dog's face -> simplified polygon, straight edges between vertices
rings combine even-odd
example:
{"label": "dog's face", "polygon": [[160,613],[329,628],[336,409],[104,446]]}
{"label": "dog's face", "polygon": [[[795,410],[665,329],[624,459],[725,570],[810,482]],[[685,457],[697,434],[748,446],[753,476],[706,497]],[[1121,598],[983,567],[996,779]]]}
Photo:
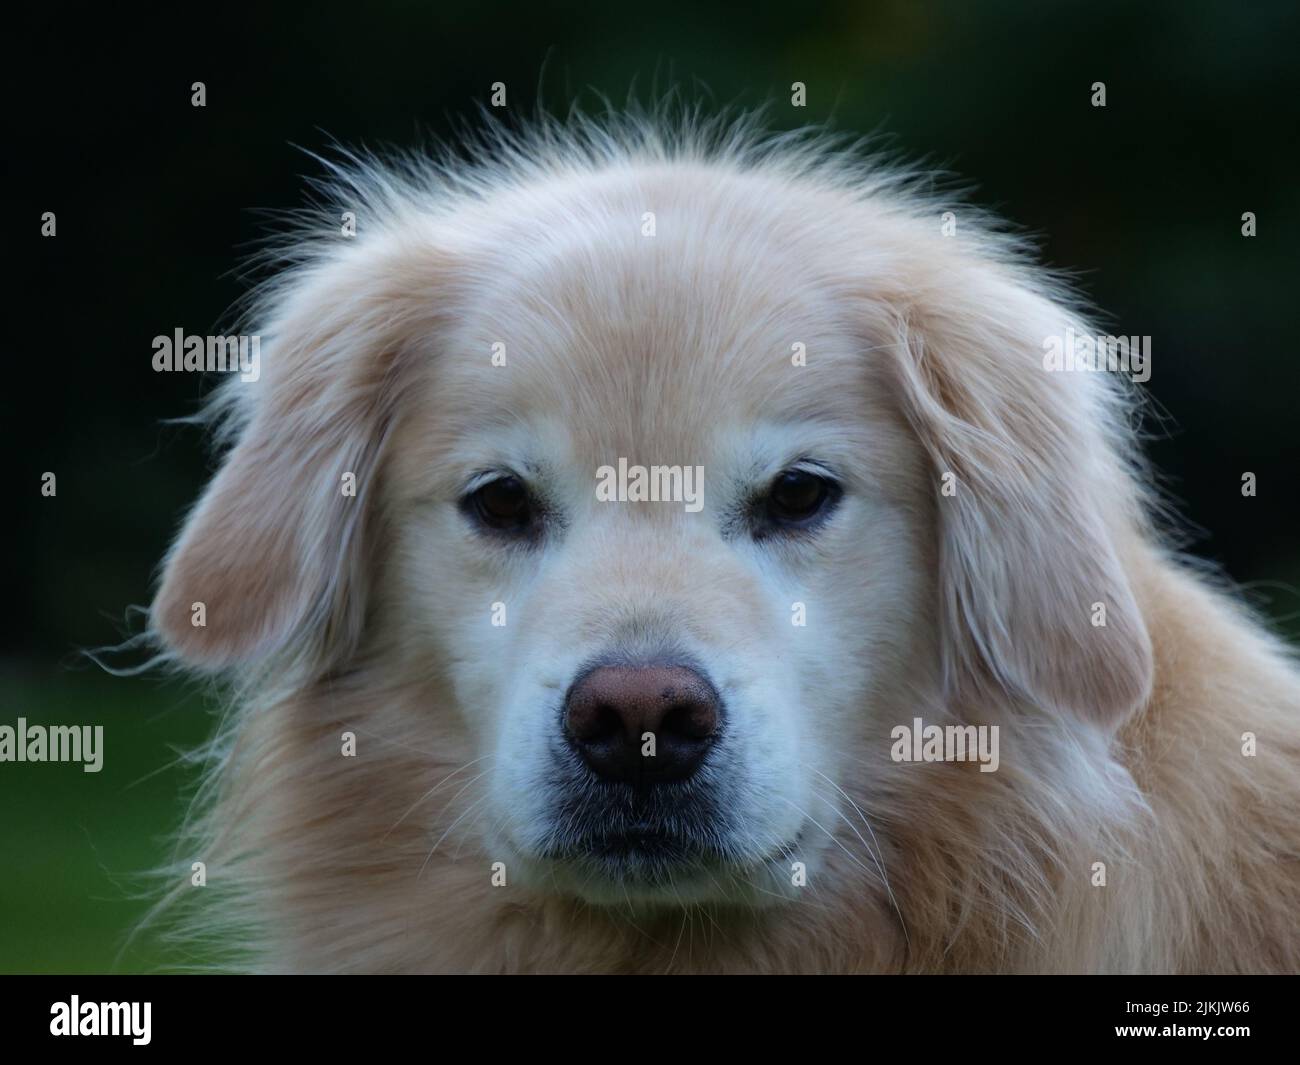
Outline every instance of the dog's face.
{"label": "dog's face", "polygon": [[[392,569],[399,612],[428,641],[423,653],[446,664],[460,713],[487,771],[491,849],[524,875],[594,899],[691,898],[745,890],[768,898],[796,860],[813,866],[839,805],[843,762],[861,751],[876,674],[892,668],[913,629],[924,573],[920,449],[860,355],[864,344],[788,249],[756,236],[745,260],[724,236],[731,226],[761,235],[762,214],[671,195],[651,182],[613,191],[594,209],[563,202],[571,224],[562,241],[518,257],[506,231],[492,291],[464,311],[446,341],[448,358],[404,411],[391,477],[399,542]],[[636,500],[635,468],[672,467],[656,500]],[[645,203],[660,208],[657,235],[641,234]]]}
{"label": "dog's face", "polygon": [[[449,704],[428,707],[460,735],[482,781],[486,851],[534,886],[596,901],[768,900],[789,888],[796,861],[812,874],[887,757],[889,727],[911,720],[901,694],[927,683],[950,700],[996,689],[1107,727],[1143,694],[1150,654],[1109,536],[1104,469],[1088,452],[1102,419],[1089,398],[1034,369],[1041,341],[1069,317],[999,267],[942,247],[942,238],[895,211],[873,212],[852,197],[694,164],[657,164],[520,187],[448,215],[415,216],[319,263],[276,297],[261,386],[241,439],[174,551],[154,615],[172,648],[209,667],[259,659],[317,674],[362,650],[374,669],[440,686]],[[1066,480],[1032,458],[1047,453],[1073,456]],[[1089,603],[1110,603],[1110,628],[1089,629]],[[191,626],[190,605],[206,601],[205,630]],[[357,496],[339,493],[340,474],[355,476]]]}

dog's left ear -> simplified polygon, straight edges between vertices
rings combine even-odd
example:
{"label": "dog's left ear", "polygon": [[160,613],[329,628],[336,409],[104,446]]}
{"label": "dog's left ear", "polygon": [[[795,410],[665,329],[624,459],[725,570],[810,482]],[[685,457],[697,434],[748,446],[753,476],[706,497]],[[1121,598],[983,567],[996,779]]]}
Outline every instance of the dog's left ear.
{"label": "dog's left ear", "polygon": [[393,407],[418,315],[429,315],[439,283],[428,274],[432,255],[424,248],[413,254],[374,240],[341,249],[282,278],[267,302],[259,379],[227,381],[225,399],[233,402],[244,426],[170,552],[151,612],[152,627],[172,653],[187,664],[212,670],[252,664],[285,650],[317,669],[358,641],[366,604],[367,558],[380,460],[394,414]]}
{"label": "dog's left ear", "polygon": [[896,367],[908,415],[932,461],[939,520],[940,609],[947,688],[980,699],[995,687],[1038,705],[1062,709],[1107,727],[1114,727],[1149,696],[1153,672],[1151,643],[1123,558],[1143,527],[1138,494],[1118,447],[1135,446],[1115,380],[1105,373],[1049,369],[1044,355],[1069,335],[1087,332],[1062,302],[1020,280],[1006,267],[955,261],[896,292],[890,307],[898,337]]}

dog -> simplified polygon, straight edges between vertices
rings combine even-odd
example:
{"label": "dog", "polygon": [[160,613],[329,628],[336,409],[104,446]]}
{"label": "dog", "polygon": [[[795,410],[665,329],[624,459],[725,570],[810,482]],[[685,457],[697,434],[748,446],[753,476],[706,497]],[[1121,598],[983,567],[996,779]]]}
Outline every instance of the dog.
{"label": "dog", "polygon": [[450,158],[332,162],[319,218],[352,213],[356,232],[303,222],[277,244],[282,267],[257,295],[249,326],[261,339],[261,375],[224,385],[210,410],[224,457],[165,560],[149,623],[175,667],[223,679],[231,693],[173,895],[202,904],[198,927],[238,945],[232,967],[285,972],[1021,972],[1292,972],[1300,968],[1300,684],[1293,654],[1172,545],[1133,424],[1139,392],[1123,373],[1051,366],[1052,338],[1092,336],[1079,301],[1003,225],[824,135],[766,135],[752,123],[623,119],[544,122]]}

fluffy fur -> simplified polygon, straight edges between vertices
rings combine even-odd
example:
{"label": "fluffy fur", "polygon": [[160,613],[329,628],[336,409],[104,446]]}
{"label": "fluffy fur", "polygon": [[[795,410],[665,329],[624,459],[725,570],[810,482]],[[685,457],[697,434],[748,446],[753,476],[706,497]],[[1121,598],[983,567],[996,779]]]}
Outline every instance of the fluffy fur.
{"label": "fluffy fur", "polygon": [[[234,947],[235,965],[291,971],[896,972],[1296,971],[1300,957],[1300,685],[1288,652],[1228,597],[1177,560],[1153,525],[1128,394],[1113,375],[1045,372],[1043,338],[1088,330],[1076,303],[1003,229],[959,205],[957,235],[941,235],[939,214],[954,204],[899,171],[817,137],[761,135],[750,124],[618,120],[551,124],[481,142],[465,156],[335,166],[323,198],[270,252],[281,268],[251,306],[248,330],[263,335],[262,380],[225,386],[212,412],[228,450],[167,560],[151,623],[176,661],[229,680],[234,699],[216,741],[183,863],[206,861],[209,887],[172,892],[197,906],[184,928]],[[730,797],[727,846],[744,859],[663,892],[629,893],[538,857],[560,773],[547,737],[557,697],[592,654],[650,652],[683,646],[715,675],[735,728],[710,781]],[[811,454],[845,473],[845,502],[816,538],[764,546],[726,532],[726,509],[784,462]],[[558,516],[553,539],[531,552],[484,544],[455,506],[464,476],[500,464],[535,474]],[[709,496],[700,516],[664,505],[593,506],[594,468],[618,460],[705,465]],[[895,764],[890,729],[915,719],[1000,726],[1001,768],[985,775],[970,763]],[[357,237],[342,239],[327,221],[355,210]],[[789,862],[806,862],[808,886],[789,889]],[[805,603],[808,626],[790,625],[792,603]],[[496,601],[508,606],[504,628],[488,622]],[[343,472],[356,474],[357,497],[339,491]],[[206,603],[206,627],[190,624],[195,601]],[[792,344],[806,344],[807,366],[791,365]],[[357,756],[340,755],[345,732],[357,736]]]}

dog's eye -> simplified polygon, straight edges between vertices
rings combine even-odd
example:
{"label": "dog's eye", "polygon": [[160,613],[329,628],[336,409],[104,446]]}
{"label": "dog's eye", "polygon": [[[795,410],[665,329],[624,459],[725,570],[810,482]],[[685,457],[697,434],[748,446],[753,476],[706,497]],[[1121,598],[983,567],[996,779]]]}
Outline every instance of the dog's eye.
{"label": "dog's eye", "polygon": [[779,474],[770,487],[766,502],[767,517],[771,523],[779,527],[806,527],[826,511],[838,495],[838,487],[828,479],[807,471],[794,469]]}
{"label": "dog's eye", "polygon": [[481,486],[467,498],[468,507],[474,516],[485,526],[502,532],[519,533],[526,531],[532,523],[532,504],[527,488],[517,477],[505,476]]}

